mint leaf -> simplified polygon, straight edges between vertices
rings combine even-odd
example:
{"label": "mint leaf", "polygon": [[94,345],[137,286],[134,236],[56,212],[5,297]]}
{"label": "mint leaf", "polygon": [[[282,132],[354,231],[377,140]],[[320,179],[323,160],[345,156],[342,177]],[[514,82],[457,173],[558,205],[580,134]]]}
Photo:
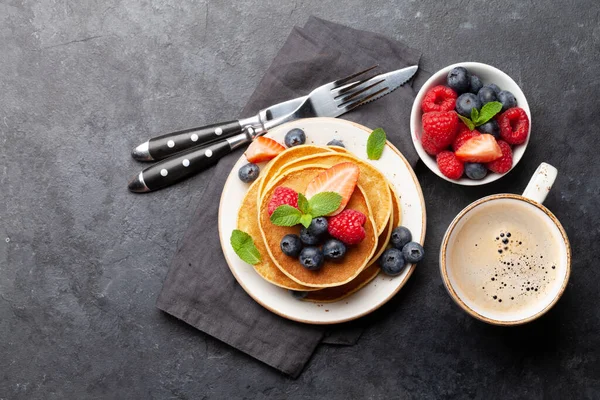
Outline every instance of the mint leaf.
{"label": "mint leaf", "polygon": [[276,225],[281,226],[293,226],[299,223],[301,218],[302,214],[299,210],[289,205],[281,205],[274,211],[270,218],[271,222]]}
{"label": "mint leaf", "polygon": [[308,213],[309,209],[309,203],[305,196],[301,193],[298,193],[298,209],[304,214]]}
{"label": "mint leaf", "polygon": [[309,200],[310,212],[313,218],[324,216],[333,212],[337,210],[341,204],[342,198],[340,194],[333,192],[322,192],[316,194]]}
{"label": "mint leaf", "polygon": [[308,228],[311,223],[313,218],[312,217],[310,214],[303,214],[300,218],[300,224],[301,224],[306,228]]}
{"label": "mint leaf", "polygon": [[459,114],[457,114],[458,116],[465,125],[472,131],[475,129],[475,125],[470,119],[463,116]]}
{"label": "mint leaf", "polygon": [[471,119],[474,123],[479,117],[479,109],[478,111],[475,107],[471,109]]}
{"label": "mint leaf", "polygon": [[484,105],[479,113],[478,118],[474,120],[475,126],[479,126],[487,122],[500,112],[502,108],[502,103],[496,101],[490,102]]}
{"label": "mint leaf", "polygon": [[240,259],[249,264],[254,265],[261,261],[261,256],[253,241],[252,237],[248,234],[240,230],[233,230],[230,238],[230,242],[233,249]]}
{"label": "mint leaf", "polygon": [[378,128],[373,130],[369,136],[367,143],[367,153],[368,159],[373,160],[378,160],[381,156],[386,144],[386,134],[382,128]]}

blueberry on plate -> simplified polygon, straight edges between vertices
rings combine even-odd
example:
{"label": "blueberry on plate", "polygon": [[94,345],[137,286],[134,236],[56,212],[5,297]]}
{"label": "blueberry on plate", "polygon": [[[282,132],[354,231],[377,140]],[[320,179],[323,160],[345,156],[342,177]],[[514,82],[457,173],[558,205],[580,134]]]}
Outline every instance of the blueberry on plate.
{"label": "blueberry on plate", "polygon": [[287,147],[293,147],[295,146],[304,144],[306,140],[306,136],[303,130],[298,128],[297,128],[290,130],[285,136],[284,142]]}
{"label": "blueberry on plate", "polygon": [[320,236],[327,232],[328,228],[328,222],[326,218],[324,217],[319,217],[312,219],[312,220],[308,228],[308,231],[311,235],[319,237]]}
{"label": "blueberry on plate", "polygon": [[406,262],[412,263],[416,263],[422,260],[424,256],[424,249],[419,243],[415,242],[410,242],[405,245],[402,251],[403,256]]}
{"label": "blueberry on plate", "polygon": [[473,180],[481,180],[486,176],[488,171],[485,165],[480,163],[470,163],[468,162],[464,164],[464,171],[467,177]]}
{"label": "blueberry on plate", "polygon": [[464,93],[469,91],[471,82],[470,81],[470,75],[466,68],[462,67],[456,67],[451,70],[448,74],[447,79],[447,84],[459,94]]}
{"label": "blueberry on plate", "polygon": [[302,226],[300,230],[300,240],[306,245],[312,246],[317,245],[320,241],[320,235],[315,235],[311,233],[308,229]]}
{"label": "blueberry on plate", "polygon": [[501,112],[503,112],[509,109],[517,106],[517,102],[516,99],[512,93],[508,91],[504,90],[505,91],[501,91],[498,95],[498,99],[502,104],[502,108]]}
{"label": "blueberry on plate", "polygon": [[337,139],[334,139],[327,143],[328,146],[338,146],[344,148],[345,148],[345,146],[342,141],[341,141]]}
{"label": "blueberry on plate", "polygon": [[497,95],[499,94],[501,90],[497,85],[492,83],[493,84],[489,84],[485,86],[492,88],[496,94]]}
{"label": "blueberry on plate", "polygon": [[293,298],[294,298],[299,300],[304,298],[309,294],[307,293],[309,292],[305,291],[289,290],[289,291]]}
{"label": "blueberry on plate", "polygon": [[345,256],[346,252],[346,247],[344,243],[339,240],[335,239],[330,239],[323,245],[322,250],[325,258],[329,260],[340,260]]}
{"label": "blueberry on plate", "polygon": [[299,258],[301,264],[306,268],[313,271],[317,270],[321,268],[324,262],[324,257],[322,251],[317,247],[305,247],[301,252]]}
{"label": "blueberry on plate", "polygon": [[249,163],[244,165],[240,168],[238,172],[238,176],[241,181],[246,183],[250,183],[257,179],[259,175],[260,170],[257,164]]}
{"label": "blueberry on plate", "polygon": [[457,98],[456,105],[456,111],[461,115],[470,118],[471,116],[471,111],[474,107],[479,110],[481,107],[481,103],[479,99],[475,94],[469,93],[464,93]]}
{"label": "blueberry on plate", "polygon": [[395,248],[401,250],[404,246],[406,244],[412,240],[412,235],[409,229],[403,226],[400,226],[395,228],[392,232],[390,240],[390,244]]}
{"label": "blueberry on plate", "polygon": [[298,257],[303,247],[302,243],[300,239],[297,235],[293,234],[288,234],[283,237],[280,243],[280,247],[283,253],[289,256],[294,257]]}
{"label": "blueberry on plate", "polygon": [[477,75],[471,74],[470,81],[470,87],[469,92],[475,94],[477,94],[482,87],[483,87],[483,83],[479,77]]}
{"label": "blueberry on plate", "polygon": [[401,250],[394,248],[390,248],[383,253],[379,260],[379,264],[382,271],[387,275],[392,276],[396,276],[400,274],[404,268],[405,264],[403,253]]}
{"label": "blueberry on plate", "polygon": [[482,105],[484,105],[488,103],[493,101],[497,101],[497,94],[495,90],[491,87],[488,85],[480,89],[477,95]]}
{"label": "blueberry on plate", "polygon": [[481,132],[482,133],[487,133],[493,135],[497,140],[500,139],[500,129],[498,123],[495,119],[493,119],[477,127],[477,130]]}

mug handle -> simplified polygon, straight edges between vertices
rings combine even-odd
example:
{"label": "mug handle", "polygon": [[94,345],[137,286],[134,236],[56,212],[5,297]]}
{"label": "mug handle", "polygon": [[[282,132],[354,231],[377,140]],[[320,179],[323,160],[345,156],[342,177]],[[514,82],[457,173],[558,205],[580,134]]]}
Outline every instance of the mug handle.
{"label": "mug handle", "polygon": [[522,195],[542,205],[556,178],[558,172],[556,168],[549,164],[545,163],[541,163],[530,180]]}

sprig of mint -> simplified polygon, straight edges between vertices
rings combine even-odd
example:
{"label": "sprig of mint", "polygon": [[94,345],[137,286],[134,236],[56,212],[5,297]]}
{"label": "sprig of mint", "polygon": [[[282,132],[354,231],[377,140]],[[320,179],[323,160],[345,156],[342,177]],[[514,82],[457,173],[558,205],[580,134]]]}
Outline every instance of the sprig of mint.
{"label": "sprig of mint", "polygon": [[230,242],[233,249],[240,259],[249,264],[254,265],[261,261],[261,256],[253,241],[252,237],[247,233],[237,229],[233,230],[230,238]]}
{"label": "sprig of mint", "polygon": [[334,192],[322,192],[312,196],[309,201],[302,193],[298,193],[298,209],[289,205],[282,205],[276,208],[270,218],[271,222],[278,226],[293,226],[301,223],[306,229],[311,224],[312,219],[329,214],[339,208],[343,197],[339,194]]}
{"label": "sprig of mint", "polygon": [[478,111],[475,107],[471,111],[471,117],[470,119],[459,114],[458,116],[472,132],[476,127],[484,124],[487,122],[500,112],[502,108],[502,103],[495,101],[486,104]]}
{"label": "sprig of mint", "polygon": [[368,159],[372,160],[376,160],[380,159],[386,143],[386,135],[385,131],[381,128],[377,128],[371,132],[368,138],[367,145],[367,153]]}

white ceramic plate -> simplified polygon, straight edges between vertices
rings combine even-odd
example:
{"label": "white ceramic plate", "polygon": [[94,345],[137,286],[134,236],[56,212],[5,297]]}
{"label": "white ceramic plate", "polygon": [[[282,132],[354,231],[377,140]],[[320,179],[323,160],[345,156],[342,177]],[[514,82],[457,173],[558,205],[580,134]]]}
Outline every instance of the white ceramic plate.
{"label": "white ceramic plate", "polygon": [[525,95],[517,84],[512,78],[502,71],[492,66],[486,64],[474,62],[463,62],[448,66],[440,70],[430,77],[422,87],[415,98],[411,113],[411,132],[414,146],[420,157],[430,170],[440,177],[450,182],[462,185],[471,186],[483,185],[497,180],[506,174],[500,174],[489,172],[487,176],[481,180],[472,180],[464,176],[458,180],[453,180],[448,178],[442,174],[437,165],[435,157],[429,155],[423,148],[420,141],[422,129],[422,124],[421,120],[422,116],[421,104],[426,93],[435,86],[445,84],[449,72],[457,66],[461,66],[480,77],[484,85],[495,83],[503,90],[507,90],[514,94],[517,101],[518,107],[524,109],[529,118],[530,123],[528,136],[525,143],[513,147],[513,164],[511,170],[515,167],[522,157],[528,144],[531,134],[532,121],[531,114]]}
{"label": "white ceramic plate", "polygon": [[[222,249],[231,270],[238,282],[253,299],[266,308],[283,317],[300,322],[316,324],[331,324],[352,320],[370,313],[385,303],[395,295],[414,271],[414,265],[407,266],[402,274],[396,277],[390,277],[382,274],[353,295],[334,303],[313,303],[294,299],[288,290],[273,285],[261,278],[250,265],[240,260],[233,250],[229,241],[231,233],[237,226],[237,213],[249,185],[240,181],[237,175],[240,167],[248,161],[243,155],[234,166],[225,184],[222,194],[219,211],[219,231]],[[377,167],[390,181],[395,187],[400,197],[402,209],[402,224],[411,230],[414,240],[424,244],[426,221],[425,207],[420,185],[410,165],[397,149],[388,142],[381,158],[376,161],[367,160],[366,151],[366,142],[371,129],[345,120],[329,118],[315,118],[295,121],[273,129],[267,136],[283,144],[285,134],[293,128],[301,128],[306,132],[307,144],[324,145],[333,139],[341,139],[349,151]]]}

